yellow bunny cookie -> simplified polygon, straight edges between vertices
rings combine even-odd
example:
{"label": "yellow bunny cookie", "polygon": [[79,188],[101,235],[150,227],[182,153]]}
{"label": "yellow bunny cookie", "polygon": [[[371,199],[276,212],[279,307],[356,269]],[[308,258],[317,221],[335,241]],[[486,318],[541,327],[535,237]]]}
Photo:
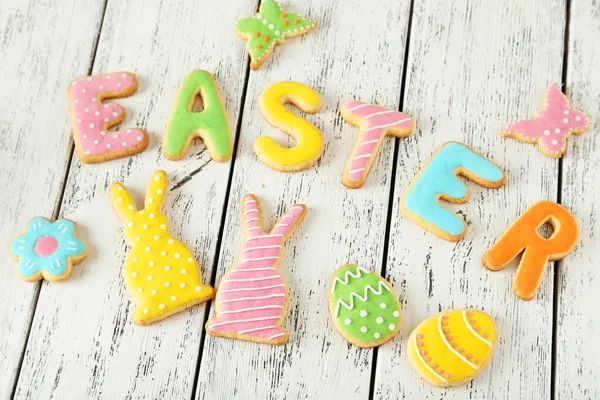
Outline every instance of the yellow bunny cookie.
{"label": "yellow bunny cookie", "polygon": [[210,299],[215,295],[212,286],[201,284],[202,278],[199,266],[192,254],[183,244],[169,235],[166,217],[160,211],[167,185],[166,173],[158,170],[153,176],[146,193],[145,209],[138,211],[126,188],[118,183],[113,183],[110,188],[111,203],[120,220],[125,223],[124,234],[133,247],[124,264],[123,273],[126,287],[136,305],[131,319],[138,325],[147,325]]}

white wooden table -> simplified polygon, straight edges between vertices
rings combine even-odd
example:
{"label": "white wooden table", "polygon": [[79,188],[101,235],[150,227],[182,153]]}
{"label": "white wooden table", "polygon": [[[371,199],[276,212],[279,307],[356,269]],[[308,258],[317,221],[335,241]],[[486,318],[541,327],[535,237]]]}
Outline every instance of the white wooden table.
{"label": "white wooden table", "polygon": [[[600,172],[600,0],[404,0],[284,1],[286,8],[319,21],[318,29],[279,48],[259,71],[249,71],[244,42],[232,30],[236,20],[256,13],[257,0],[54,0],[0,0],[0,248],[6,249],[33,216],[64,217],[76,220],[91,247],[89,256],[66,282],[29,284],[19,279],[8,251],[0,253],[0,399],[465,399],[600,399],[600,317],[600,281],[596,268],[600,255],[598,204]],[[284,326],[291,331],[288,344],[279,348],[206,336],[202,325],[214,312],[214,304],[208,302],[148,327],[135,326],[130,319],[132,305],[124,287],[120,268],[129,249],[108,200],[107,187],[113,181],[125,182],[141,201],[148,179],[157,168],[168,171],[170,190],[164,207],[175,235],[190,247],[202,266],[205,282],[217,287],[225,271],[237,263],[242,234],[238,214],[241,196],[250,191],[261,198],[270,224],[293,202],[304,202],[310,210],[298,233],[287,243],[281,270],[289,284],[290,308]],[[399,215],[399,197],[434,149],[449,140],[463,141],[506,169],[508,184],[497,192],[473,186],[469,203],[451,207],[464,215],[470,227],[466,238],[457,243],[444,242]],[[406,357],[406,338],[418,323],[441,310],[472,306],[495,316],[500,339],[491,363],[481,376],[464,387],[445,390],[429,387],[412,369]],[[90,73],[133,71],[140,81],[138,93],[119,102],[128,110],[124,126],[140,126],[150,132],[150,147],[139,155],[95,165],[83,165],[73,153],[66,89],[71,80]],[[535,300],[521,302],[510,290],[516,267],[492,274],[482,267],[480,257],[514,219],[529,206],[540,199],[558,201],[573,211],[581,226],[581,240],[572,255],[548,268]],[[333,328],[326,306],[327,284],[334,269],[351,261],[381,272],[395,287],[403,304],[404,322],[398,338],[376,350],[362,350],[349,345]],[[320,113],[305,117],[324,133],[326,151],[313,169],[286,175],[266,168],[251,151],[254,139],[263,134],[294,144],[264,120],[258,111],[257,98],[270,84],[285,80],[301,81],[322,95],[324,106]],[[199,140],[182,161],[166,161],[160,147],[171,106],[183,77],[197,67],[213,72],[217,80],[236,139],[236,150],[230,163],[213,163]],[[416,129],[408,139],[387,139],[364,188],[349,190],[339,183],[358,131],[344,122],[338,111],[341,101],[355,98],[402,110],[416,117]],[[591,132],[570,139],[566,155],[560,161],[543,156],[535,146],[498,136],[502,126],[532,114],[539,106],[546,86],[561,81],[575,106],[591,116]]]}

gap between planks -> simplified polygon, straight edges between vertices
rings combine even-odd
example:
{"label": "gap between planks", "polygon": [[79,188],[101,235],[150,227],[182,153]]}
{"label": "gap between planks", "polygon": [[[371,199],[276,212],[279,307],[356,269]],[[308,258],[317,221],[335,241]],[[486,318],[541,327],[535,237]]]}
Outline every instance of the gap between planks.
{"label": "gap between planks", "polygon": [[[36,281],[36,291],[34,295],[33,305],[33,309],[27,330],[26,337],[20,357],[17,372],[11,392],[10,399],[14,399],[20,378],[26,350],[28,346],[31,332],[44,280]],[[61,186],[61,190],[56,203],[55,208],[52,214],[52,221],[55,221],[59,216],[61,209],[68,178],[71,168],[75,145],[71,139],[70,152],[66,168]],[[92,72],[99,44],[107,8],[108,0],[104,0],[100,21],[99,28],[94,40],[92,52],[87,74],[90,75]],[[69,123],[69,135],[71,134],[70,130],[71,128]]]}

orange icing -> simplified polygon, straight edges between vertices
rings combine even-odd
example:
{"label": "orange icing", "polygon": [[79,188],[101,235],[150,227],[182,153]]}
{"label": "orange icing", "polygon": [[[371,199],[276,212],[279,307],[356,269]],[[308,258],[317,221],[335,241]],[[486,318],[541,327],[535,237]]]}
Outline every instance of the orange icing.
{"label": "orange icing", "polygon": [[260,33],[258,32],[254,32],[253,36],[255,37],[259,37],[260,35]]}
{"label": "orange icing", "polygon": [[271,39],[270,38],[268,35],[264,35],[266,36],[263,36],[262,40],[265,42],[267,42]]}
{"label": "orange icing", "polygon": [[283,21],[282,24],[285,28],[286,27],[289,25],[289,22],[287,21]]}
{"label": "orange icing", "polygon": [[295,24],[298,24],[299,22],[299,20],[295,19],[297,20],[293,20],[294,25]]}
{"label": "orange icing", "polygon": [[260,44],[259,44],[256,46],[258,50],[260,50],[264,47]]}
{"label": "orange icing", "polygon": [[282,13],[279,15],[283,18],[286,18],[287,17],[287,13]]}
{"label": "orange icing", "polygon": [[[506,266],[519,254],[524,251],[517,272],[513,285],[513,291],[520,298],[524,300],[531,300],[535,295],[548,261],[558,260],[567,256],[573,249],[579,237],[579,230],[576,220],[570,212],[559,204],[547,201],[542,201],[535,204],[522,214],[504,233],[496,243],[485,254],[482,260],[485,267],[494,271],[501,270]],[[546,223],[550,224],[554,230],[551,237],[547,239],[538,234],[538,229]]]}

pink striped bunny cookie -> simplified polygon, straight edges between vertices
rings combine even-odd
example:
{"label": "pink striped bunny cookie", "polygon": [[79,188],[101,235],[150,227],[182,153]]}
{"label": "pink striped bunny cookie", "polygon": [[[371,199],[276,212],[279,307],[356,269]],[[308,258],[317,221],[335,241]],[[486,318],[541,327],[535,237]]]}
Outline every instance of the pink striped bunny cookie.
{"label": "pink striped bunny cookie", "polygon": [[379,106],[354,100],[343,103],[340,109],[341,114],[348,123],[359,128],[360,130],[357,142],[343,174],[342,183],[349,188],[359,188],[363,186],[377,155],[384,138],[388,135],[403,138],[407,137],[412,133],[414,126],[414,119],[406,114]]}
{"label": "pink striped bunny cookie", "polygon": [[243,245],[241,255],[242,263],[230,270],[223,278],[220,284],[216,299],[217,315],[206,323],[206,330],[210,335],[276,345],[285,344],[288,339],[288,331],[281,327],[286,314],[288,301],[288,292],[285,281],[277,269],[283,254],[283,245],[292,235],[302,221],[307,211],[305,205],[297,204],[291,207],[279,220],[269,234],[262,230],[262,210],[258,200],[253,194],[246,194],[242,201],[242,216],[247,237]]}

